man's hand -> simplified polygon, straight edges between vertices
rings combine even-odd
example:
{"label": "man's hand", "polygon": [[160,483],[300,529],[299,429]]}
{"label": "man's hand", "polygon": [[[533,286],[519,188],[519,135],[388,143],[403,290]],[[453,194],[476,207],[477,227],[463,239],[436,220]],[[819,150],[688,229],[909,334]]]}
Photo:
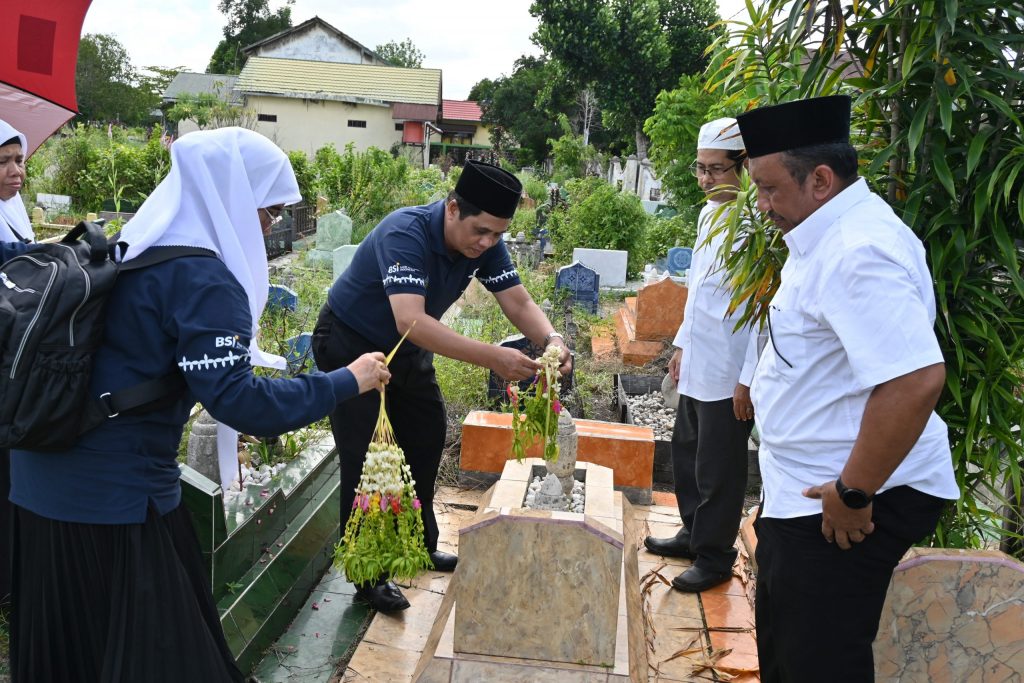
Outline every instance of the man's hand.
{"label": "man's hand", "polygon": [[674,382],[678,383],[679,379],[682,354],[683,352],[681,348],[676,348],[669,362],[668,371]]}
{"label": "man's hand", "polygon": [[531,359],[515,349],[494,345],[492,349],[492,357],[488,367],[503,379],[508,381],[528,379],[534,376],[541,367],[540,363]]}
{"label": "man's hand", "polygon": [[745,421],[753,419],[754,411],[750,396],[750,390],[748,386],[738,383],[734,389],[733,402],[734,414],[737,420]]}
{"label": "man's hand", "polygon": [[567,346],[560,339],[556,338],[552,343],[558,345],[560,348],[560,357],[559,355],[560,364],[558,370],[560,375],[564,376],[568,375],[572,368],[573,364],[571,352]]}
{"label": "man's hand", "polygon": [[850,549],[852,543],[860,543],[875,529],[871,517],[873,505],[860,509],[853,509],[846,506],[842,501],[835,487],[835,480],[820,485],[806,489],[802,492],[805,497],[821,500],[823,517],[822,524],[822,534],[829,543],[835,541],[843,551]]}
{"label": "man's hand", "polygon": [[391,374],[386,365],[384,353],[379,352],[365,353],[347,366],[357,380],[360,394],[373,389],[383,391],[385,386],[390,380]]}

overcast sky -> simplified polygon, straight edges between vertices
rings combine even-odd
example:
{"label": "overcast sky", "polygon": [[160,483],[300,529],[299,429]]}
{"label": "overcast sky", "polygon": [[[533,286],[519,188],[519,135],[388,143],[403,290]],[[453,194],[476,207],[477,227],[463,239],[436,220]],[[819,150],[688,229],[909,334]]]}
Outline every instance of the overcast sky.
{"label": "overcast sky", "polygon": [[[408,37],[425,56],[423,66],[442,69],[444,98],[465,99],[474,84],[484,78],[494,78],[511,73],[515,59],[524,54],[540,54],[529,38],[536,28],[536,20],[529,14],[530,0],[435,0],[429,3],[410,0],[297,0],[292,7],[293,25],[317,15],[370,49],[392,40],[400,42]],[[82,33],[111,33],[125,46],[135,66],[185,67],[189,71],[203,72],[222,34],[225,17],[217,11],[217,0],[92,0]],[[743,8],[743,0],[719,0],[720,13],[728,18]],[[272,9],[284,3],[271,0]]]}

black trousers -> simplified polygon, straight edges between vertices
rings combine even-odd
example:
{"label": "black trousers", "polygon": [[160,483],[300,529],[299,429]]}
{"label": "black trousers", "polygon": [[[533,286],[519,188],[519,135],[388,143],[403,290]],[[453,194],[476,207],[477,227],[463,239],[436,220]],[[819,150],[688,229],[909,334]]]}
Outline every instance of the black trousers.
{"label": "black trousers", "polygon": [[758,540],[756,552],[757,572],[755,613],[760,674],[762,683],[870,683],[874,681],[873,645],[892,572],[908,548],[934,530],[946,501],[901,485],[876,496],[873,503],[874,532],[847,551],[825,541],[821,532],[822,514],[786,519],[760,517],[754,522]]}
{"label": "black trousers", "polygon": [[151,507],[143,524],[94,524],[63,522],[46,518],[14,506],[14,590],[10,630],[11,680],[15,683],[242,683],[243,679],[226,641],[192,521],[184,505],[161,516]]}
{"label": "black trousers", "polygon": [[[434,487],[445,441],[447,424],[443,399],[435,378],[432,353],[419,349],[411,353],[397,353],[389,366],[392,376],[386,392],[387,413],[399,445],[403,450],[414,480],[416,493],[422,505],[425,546],[430,553],[437,549],[438,528],[433,508]],[[368,446],[372,438],[380,407],[380,393],[372,391],[343,403],[330,415],[331,425],[340,460],[341,498],[340,518],[343,531],[350,514]],[[326,304],[322,309],[314,332],[311,346],[318,368],[327,371],[343,367],[365,353],[375,351],[388,353],[391,349],[379,349],[338,319]]]}
{"label": "black trousers", "polygon": [[708,571],[729,572],[738,554],[734,546],[741,518],[747,478],[747,462],[748,440],[753,424],[752,420],[740,421],[735,418],[732,399],[706,402],[680,395],[672,441],[672,456],[675,493],[684,527],[690,532],[690,548],[698,556],[694,564]]}
{"label": "black trousers", "polygon": [[0,609],[5,609],[10,603],[12,556],[11,533],[13,521],[12,516],[12,505],[9,500],[10,488],[10,451],[6,449],[0,449]]}

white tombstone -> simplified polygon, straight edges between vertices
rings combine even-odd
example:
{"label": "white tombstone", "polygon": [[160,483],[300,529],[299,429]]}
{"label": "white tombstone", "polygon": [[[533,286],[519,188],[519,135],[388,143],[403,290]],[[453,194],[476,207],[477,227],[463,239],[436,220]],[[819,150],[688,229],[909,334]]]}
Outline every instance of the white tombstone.
{"label": "white tombstone", "polygon": [[623,170],[622,185],[621,190],[637,195],[637,188],[639,176],[639,163],[635,155],[630,155],[627,159]]}
{"label": "white tombstone", "polygon": [[50,211],[65,211],[70,208],[71,200],[71,196],[43,193],[37,193],[36,198],[37,204]]}
{"label": "white tombstone", "polygon": [[343,245],[333,250],[333,274],[335,281],[349,266],[359,245]]}
{"label": "white tombstone", "polygon": [[602,287],[620,287],[626,284],[628,252],[621,250],[591,249],[585,248],[574,248],[571,261],[577,261],[598,272],[600,276],[600,283]]}

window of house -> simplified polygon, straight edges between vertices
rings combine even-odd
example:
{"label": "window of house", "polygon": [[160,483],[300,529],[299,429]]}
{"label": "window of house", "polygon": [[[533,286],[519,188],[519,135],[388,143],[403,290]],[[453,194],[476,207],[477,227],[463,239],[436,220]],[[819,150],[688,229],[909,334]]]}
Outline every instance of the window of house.
{"label": "window of house", "polygon": [[400,132],[404,131],[404,123],[395,123],[395,131],[399,131]]}
{"label": "window of house", "polygon": [[267,114],[259,113],[258,116],[258,121],[263,122],[277,122],[277,115],[271,114]]}
{"label": "window of house", "polygon": [[347,125],[353,128],[366,128],[368,123],[364,120],[348,120]]}

